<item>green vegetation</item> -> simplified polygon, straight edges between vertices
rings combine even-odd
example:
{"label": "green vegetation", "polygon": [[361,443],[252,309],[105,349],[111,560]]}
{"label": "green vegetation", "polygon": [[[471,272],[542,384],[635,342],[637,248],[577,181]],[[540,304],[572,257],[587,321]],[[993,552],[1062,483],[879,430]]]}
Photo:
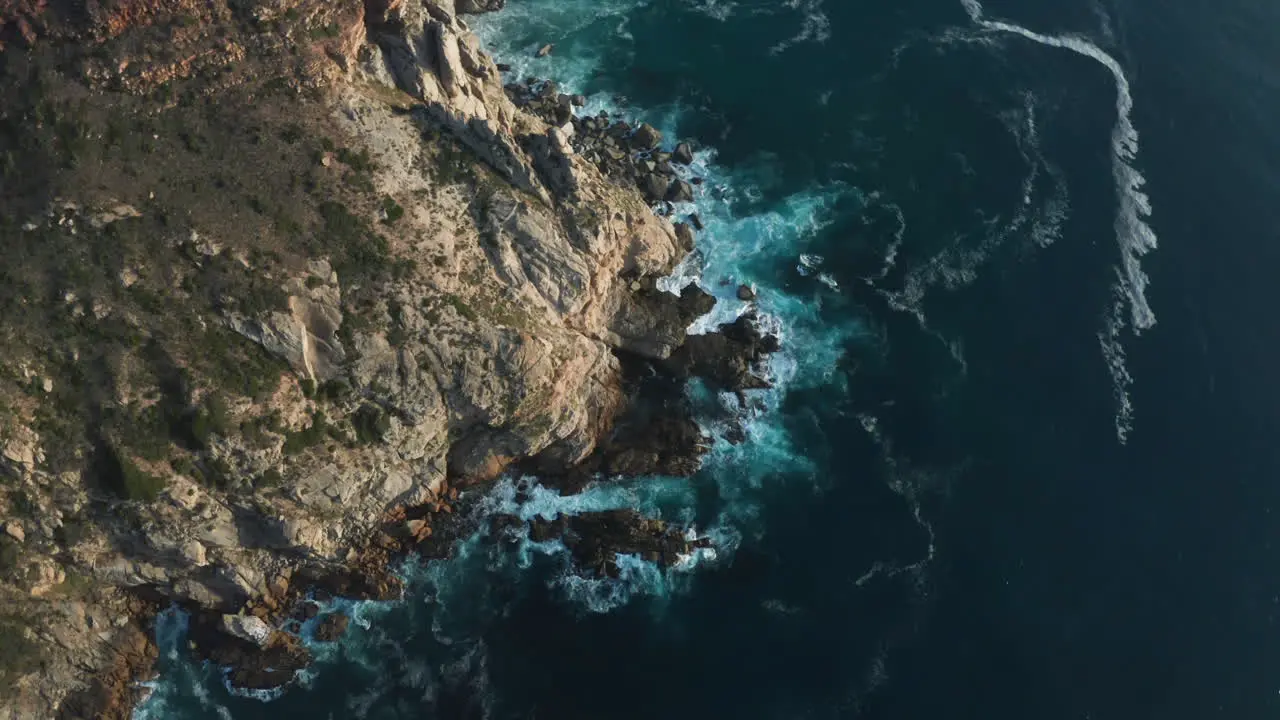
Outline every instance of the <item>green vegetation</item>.
{"label": "green vegetation", "polygon": [[450,294],[445,297],[446,301],[460,316],[469,321],[474,322],[479,319],[477,313],[459,297],[456,295]]}
{"label": "green vegetation", "polygon": [[329,434],[331,430],[326,417],[322,411],[316,410],[312,417],[312,422],[310,426],[299,431],[286,433],[283,448],[284,454],[290,456],[299,454],[310,448],[320,444]]}
{"label": "green vegetation", "polygon": [[248,419],[240,423],[239,429],[242,436],[256,447],[265,448],[272,446],[275,442],[277,436],[283,432],[281,420],[278,410],[271,413]]}
{"label": "green vegetation", "polygon": [[254,482],[254,486],[261,489],[265,489],[277,487],[283,482],[284,478],[280,471],[275,468],[270,468],[260,475]]}
{"label": "green vegetation", "polygon": [[338,275],[346,282],[376,279],[388,269],[388,245],[386,239],[376,233],[365,219],[354,214],[341,202],[330,200],[322,203],[319,210],[323,225],[317,237],[325,250],[337,251],[341,258],[337,265]]}
{"label": "green vegetation", "polygon": [[26,637],[25,627],[30,624],[30,620],[10,614],[0,615],[0,638],[4,639],[0,644],[0,698],[6,697],[14,690],[17,679],[38,669],[42,661],[40,645]]}
{"label": "green vegetation", "polygon": [[206,397],[202,406],[193,413],[190,420],[190,438],[198,448],[206,448],[212,435],[228,436],[230,432],[231,424],[225,400],[218,393],[212,393]]}
{"label": "green vegetation", "polygon": [[343,400],[350,394],[351,390],[349,386],[345,381],[338,379],[332,379],[321,384],[317,391],[319,398],[335,403]]}
{"label": "green vegetation", "polygon": [[6,536],[0,536],[0,577],[6,577],[11,576],[19,568],[22,556],[21,546],[15,541]]}
{"label": "green vegetation", "polygon": [[319,40],[329,38],[336,38],[340,33],[340,29],[336,23],[332,22],[323,26],[319,26],[310,28],[309,35],[312,40]]}
{"label": "green vegetation", "polygon": [[102,450],[103,457],[100,470],[105,485],[123,499],[132,501],[149,502],[154,501],[165,488],[165,479],[142,470],[133,459],[123,454],[115,447],[109,445]]}
{"label": "green vegetation", "polygon": [[382,200],[382,207],[386,217],[382,222],[389,225],[393,224],[402,218],[405,212],[403,207],[398,204],[391,196],[384,196]]}
{"label": "green vegetation", "polygon": [[[0,69],[0,126],[0,235],[9,245],[0,270],[0,345],[6,349],[0,374],[0,402],[38,431],[49,471],[87,471],[100,487],[125,500],[147,502],[162,493],[170,469],[210,487],[246,486],[238,468],[211,456],[219,437],[240,437],[261,447],[285,439],[285,453],[297,454],[335,437],[378,443],[390,427],[390,418],[374,405],[362,406],[339,428],[318,411],[306,429],[285,433],[278,415],[239,417],[229,409],[266,401],[279,388],[288,364],[228,327],[229,317],[260,318],[289,307],[285,287],[311,259],[327,257],[343,281],[343,332],[384,331],[399,345],[409,338],[400,312],[385,306],[381,285],[416,273],[414,261],[392,257],[386,235],[407,213],[395,198],[374,191],[375,158],[344,140],[327,111],[298,104],[295,47],[214,69],[198,65],[158,86],[130,73],[123,87],[99,85],[70,52],[43,45]],[[302,393],[316,403],[356,407],[350,388],[341,382],[302,382]],[[138,38],[126,33],[93,46],[91,63],[114,60],[135,49]],[[448,140],[449,162],[461,178],[475,178],[475,159]],[[281,481],[277,472],[254,477],[253,485],[267,488]],[[318,38],[335,37],[339,27],[333,23],[309,30]],[[449,302],[465,318],[477,313],[456,297]],[[304,17],[295,8],[275,22],[301,23]],[[320,288],[328,278],[305,279],[308,289]],[[195,20],[183,15],[172,20],[180,27]],[[129,210],[115,218],[110,212],[123,203]],[[319,165],[326,152],[337,162]],[[192,48],[173,48],[174,58]]]}
{"label": "green vegetation", "polygon": [[357,441],[362,444],[372,444],[382,442],[386,434],[390,429],[390,418],[388,414],[378,407],[366,404],[361,406],[353,416],[352,421],[356,434]]}

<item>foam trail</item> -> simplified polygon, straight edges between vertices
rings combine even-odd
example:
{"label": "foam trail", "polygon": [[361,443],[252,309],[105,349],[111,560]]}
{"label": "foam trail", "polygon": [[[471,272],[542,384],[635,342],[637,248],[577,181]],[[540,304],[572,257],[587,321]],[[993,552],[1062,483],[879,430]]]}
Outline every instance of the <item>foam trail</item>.
{"label": "foam trail", "polygon": [[1016,25],[984,18],[982,6],[978,0],[960,0],[973,22],[989,30],[1015,34],[1043,45],[1067,49],[1097,61],[1112,73],[1117,87],[1117,120],[1112,132],[1113,168],[1119,206],[1114,226],[1121,255],[1114,288],[1118,297],[1099,336],[1105,361],[1112,376],[1117,405],[1116,426],[1118,439],[1123,445],[1132,426],[1132,406],[1128,393],[1133,378],[1126,368],[1121,335],[1125,328],[1123,309],[1126,304],[1129,310],[1129,327],[1136,336],[1156,323],[1156,318],[1145,296],[1148,278],[1141,268],[1141,257],[1157,246],[1157,237],[1145,221],[1152,213],[1148,196],[1141,189],[1146,180],[1131,164],[1139,150],[1138,133],[1131,120],[1133,102],[1127,77],[1118,61],[1092,43],[1075,36],[1053,36],[1041,34]]}
{"label": "foam trail", "polygon": [[1016,25],[984,18],[982,5],[976,0],[960,0],[973,22],[989,30],[1015,34],[1043,45],[1066,49],[1097,61],[1109,70],[1114,78],[1117,90],[1117,120],[1112,132],[1113,167],[1120,207],[1115,226],[1118,241],[1122,254],[1119,280],[1128,300],[1133,331],[1137,333],[1154,325],[1156,319],[1144,295],[1148,280],[1140,265],[1141,257],[1157,246],[1157,237],[1143,219],[1151,215],[1149,200],[1141,190],[1146,180],[1129,163],[1136,158],[1139,148],[1138,133],[1131,120],[1133,103],[1128,80],[1118,61],[1095,45],[1080,37],[1044,35]]}

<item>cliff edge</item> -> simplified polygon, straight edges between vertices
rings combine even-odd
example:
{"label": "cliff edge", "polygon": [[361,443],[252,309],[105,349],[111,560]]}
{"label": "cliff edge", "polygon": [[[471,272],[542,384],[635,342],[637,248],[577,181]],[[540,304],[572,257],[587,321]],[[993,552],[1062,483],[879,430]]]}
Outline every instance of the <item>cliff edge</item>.
{"label": "cliff edge", "polygon": [[[696,287],[677,298],[654,287],[692,248],[692,231],[651,211],[653,175],[620,174],[617,159],[656,151],[653,136],[572,119],[554,88],[510,88],[457,11],[491,11],[502,2],[435,0],[214,0],[122,0],[84,4],[38,1],[0,4],[0,92],[16,100],[0,110],[0,233],[6,252],[0,278],[0,691],[0,717],[127,717],[155,655],[148,618],[171,602],[187,607],[220,640],[200,641],[209,657],[232,663],[238,651],[306,655],[272,623],[296,606],[301,588],[325,585],[363,596],[394,595],[395,580],[378,574],[390,555],[428,540],[472,488],[522,466],[563,477],[600,472],[645,472],[665,462],[691,471],[702,437],[690,418],[677,418],[675,436],[634,420],[638,367],[689,375],[684,328],[711,305]],[[646,548],[674,553],[687,541],[659,523],[635,519]],[[673,459],[640,449],[648,443],[676,440],[687,456]],[[280,682],[245,675],[244,684]]]}

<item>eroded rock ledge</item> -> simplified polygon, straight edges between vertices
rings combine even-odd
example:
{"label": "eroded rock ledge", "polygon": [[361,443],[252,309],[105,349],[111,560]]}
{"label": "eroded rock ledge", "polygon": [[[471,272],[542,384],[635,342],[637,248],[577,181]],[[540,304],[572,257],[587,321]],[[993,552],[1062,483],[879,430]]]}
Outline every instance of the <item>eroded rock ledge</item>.
{"label": "eroded rock ledge", "polygon": [[[687,145],[665,150],[655,129],[572,115],[574,102],[547,84],[509,85],[458,14],[501,8],[501,0],[355,0],[209,3],[122,0],[79,11],[60,2],[19,4],[0,10],[4,96],[21,100],[0,109],[0,170],[5,187],[0,234],[13,243],[13,261],[0,271],[0,334],[8,353],[0,361],[0,632],[0,708],[11,718],[126,718],[155,656],[149,623],[158,610],[175,603],[191,611],[195,653],[233,668],[233,684],[275,687],[308,661],[296,628],[317,611],[311,593],[390,599],[401,590],[386,569],[403,552],[438,558],[480,521],[467,505],[503,472],[533,472],[568,493],[595,477],[692,474],[708,445],[681,388],[693,376],[731,393],[762,387],[759,363],[778,346],[747,317],[706,336],[686,337],[685,329],[714,302],[694,286],[674,296],[655,287],[692,248],[698,218],[666,218],[693,190],[672,167],[693,161]],[[563,538],[583,572],[612,575],[619,551],[669,565],[701,544],[662,522],[619,511],[533,524],[529,533]],[[340,636],[343,622],[325,620],[324,639]]]}

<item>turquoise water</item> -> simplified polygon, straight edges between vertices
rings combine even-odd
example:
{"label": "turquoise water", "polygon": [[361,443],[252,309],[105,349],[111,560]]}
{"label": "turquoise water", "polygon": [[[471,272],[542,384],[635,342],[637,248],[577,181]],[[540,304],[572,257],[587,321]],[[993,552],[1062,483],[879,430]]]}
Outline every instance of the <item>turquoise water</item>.
{"label": "turquoise water", "polygon": [[[181,651],[181,617],[161,622],[164,672],[138,718],[710,718],[1267,718],[1280,708],[1274,540],[1277,398],[1267,382],[1280,340],[1256,310],[1274,305],[1274,202],[1280,149],[1267,133],[1279,61],[1260,28],[1280,26],[1276,11],[1240,0],[1212,8],[1180,0],[1156,11],[1123,0],[1020,3],[928,0],[883,3],[816,0],[510,0],[507,10],[469,21],[500,61],[588,96],[586,114],[607,109],[697,143],[695,210],[707,224],[694,255],[664,284],[670,291],[695,281],[721,300],[695,332],[737,316],[736,286],[756,286],[765,321],[784,341],[770,368],[774,390],[753,394],[745,444],[718,442],[697,476],[594,485],[576,497],[504,480],[483,497],[488,510],[533,518],[628,506],[681,523],[713,546],[667,570],[624,557],[620,579],[584,579],[573,573],[563,546],[514,535],[470,537],[449,561],[405,564],[406,599],[392,603],[335,603],[354,619],[341,643],[315,646],[318,662],[281,698],[231,695],[214,668],[192,667]],[[690,389],[712,431],[737,399]]]}

